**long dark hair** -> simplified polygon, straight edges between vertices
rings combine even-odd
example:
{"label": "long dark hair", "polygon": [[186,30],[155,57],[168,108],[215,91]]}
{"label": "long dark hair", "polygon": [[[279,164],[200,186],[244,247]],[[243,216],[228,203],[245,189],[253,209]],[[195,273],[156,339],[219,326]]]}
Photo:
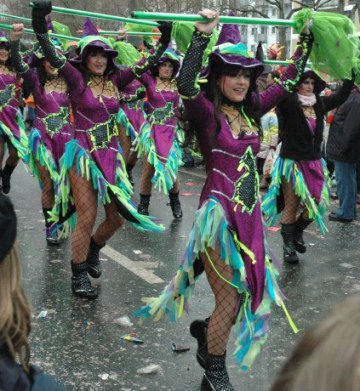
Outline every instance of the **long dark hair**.
{"label": "long dark hair", "polygon": [[11,56],[10,47],[8,43],[9,42],[0,42],[0,48],[4,48],[8,51],[9,55],[8,59],[7,60],[4,65],[12,72],[15,72],[14,68],[13,68]]}
{"label": "long dark hair", "polygon": [[[215,112],[215,118],[217,125],[215,136],[219,133],[221,125],[220,121],[221,107],[227,101],[222,92],[218,84],[219,76],[230,76],[242,69],[240,66],[221,63],[221,62],[211,65],[211,70],[205,90],[205,92],[209,99],[214,103],[216,111]],[[250,69],[250,87],[243,102],[232,104],[239,109],[242,107],[246,115],[254,121],[259,130],[260,138],[262,134],[260,122],[259,97],[256,81],[256,75],[254,70]]]}

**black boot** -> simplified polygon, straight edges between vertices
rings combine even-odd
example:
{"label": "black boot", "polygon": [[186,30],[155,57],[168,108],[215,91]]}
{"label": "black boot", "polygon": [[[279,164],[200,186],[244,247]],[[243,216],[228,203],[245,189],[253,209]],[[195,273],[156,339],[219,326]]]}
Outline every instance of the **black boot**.
{"label": "black boot", "polygon": [[91,238],[90,245],[88,254],[86,262],[87,262],[88,267],[87,271],[91,277],[95,278],[99,278],[101,276],[102,272],[99,256],[100,249],[104,247],[104,245],[98,245],[94,240],[92,236]]}
{"label": "black boot", "polygon": [[311,224],[313,220],[305,220],[301,215],[298,219],[295,224],[295,232],[294,243],[296,251],[300,253],[305,253],[306,251],[306,245],[303,238],[303,232],[307,226]]}
{"label": "black boot", "polygon": [[225,360],[226,354],[220,356],[212,355],[206,352],[205,357],[205,372],[202,380],[201,387],[201,391],[235,391],[229,380],[229,377],[226,368]]}
{"label": "black boot", "polygon": [[169,196],[170,200],[170,204],[174,218],[178,219],[182,218],[183,215],[179,198],[179,192],[175,193],[171,193],[170,191]]}
{"label": "black boot", "polygon": [[6,164],[2,172],[2,190],[4,194],[8,194],[10,191],[10,179],[13,172],[16,166],[12,166],[6,163]]}
{"label": "black boot", "polygon": [[281,234],[283,238],[284,243],[283,248],[283,258],[285,262],[289,263],[294,264],[299,262],[299,259],[297,255],[294,242],[295,234],[295,223],[291,224],[280,224],[282,225]]}
{"label": "black boot", "polygon": [[73,293],[77,296],[86,298],[91,299],[95,299],[98,295],[97,290],[91,286],[90,280],[87,274],[88,266],[86,261],[78,264],[71,262],[71,267],[73,275],[72,278],[72,287]]}
{"label": "black boot", "polygon": [[52,230],[51,227],[52,223],[49,221],[49,217],[48,212],[52,211],[51,210],[50,208],[43,208],[43,212],[45,220],[46,234],[46,240],[49,245],[59,245],[57,230],[55,229]]}
{"label": "black boot", "polygon": [[210,320],[210,317],[203,320],[197,320],[193,321],[190,325],[190,333],[196,340],[197,338],[198,346],[196,356],[198,362],[201,367],[205,369],[205,354],[207,350],[207,337],[206,339],[207,331],[207,327]]}
{"label": "black boot", "polygon": [[146,195],[140,194],[140,201],[138,207],[138,213],[142,214],[143,215],[149,215],[149,211],[148,210],[150,202],[150,199],[151,195]]}

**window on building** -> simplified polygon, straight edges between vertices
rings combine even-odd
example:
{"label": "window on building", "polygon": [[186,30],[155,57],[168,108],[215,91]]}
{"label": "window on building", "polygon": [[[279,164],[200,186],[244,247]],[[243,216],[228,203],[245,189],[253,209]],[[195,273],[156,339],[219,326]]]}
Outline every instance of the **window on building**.
{"label": "window on building", "polygon": [[251,33],[253,36],[257,36],[257,27],[251,29]]}
{"label": "window on building", "polygon": [[271,13],[273,17],[277,15],[277,9],[276,8],[272,8],[272,9]]}
{"label": "window on building", "polygon": [[271,28],[271,34],[276,34],[276,27],[274,26],[272,27]]}
{"label": "window on building", "polygon": [[261,34],[263,35],[267,33],[267,27],[266,26],[262,26],[261,29]]}

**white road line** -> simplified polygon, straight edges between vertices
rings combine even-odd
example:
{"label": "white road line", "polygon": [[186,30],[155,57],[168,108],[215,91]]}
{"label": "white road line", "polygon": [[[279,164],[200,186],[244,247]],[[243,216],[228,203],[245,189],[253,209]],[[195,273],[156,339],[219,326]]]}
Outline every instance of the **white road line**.
{"label": "white road line", "polygon": [[195,176],[201,178],[205,180],[206,179],[206,175],[204,175],[190,171],[182,170],[184,169],[179,169],[179,172],[183,174],[187,174]]}
{"label": "white road line", "polygon": [[135,263],[137,262],[131,260],[108,245],[101,249],[101,252],[107,256],[112,259],[117,263],[136,275],[138,277],[142,279],[151,284],[163,283],[164,281],[159,277],[154,274],[151,270],[142,268]]}

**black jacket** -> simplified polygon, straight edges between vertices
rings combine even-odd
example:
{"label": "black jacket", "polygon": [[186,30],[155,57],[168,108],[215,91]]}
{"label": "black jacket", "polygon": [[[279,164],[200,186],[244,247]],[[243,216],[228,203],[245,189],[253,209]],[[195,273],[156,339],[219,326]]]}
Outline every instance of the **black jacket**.
{"label": "black jacket", "polygon": [[29,376],[23,369],[23,368],[12,359],[5,343],[0,341],[0,390],[3,391],[64,391],[64,389],[55,382],[52,377],[43,373],[36,366],[31,366]]}
{"label": "black jacket", "polygon": [[280,132],[280,137],[282,144],[280,155],[281,157],[299,161],[317,160],[321,159],[321,145],[323,138],[324,121],[326,113],[342,104],[347,98],[350,93],[353,86],[353,80],[345,80],[339,91],[329,96],[316,96],[316,103],[314,106],[317,122],[316,129],[314,134],[310,131],[303,111],[300,104],[296,92],[285,98],[278,106],[278,110],[281,125]]}
{"label": "black jacket", "polygon": [[329,130],[329,134],[326,149],[326,156],[329,160],[346,162],[351,163],[355,163],[360,160],[360,90],[358,89],[351,93],[346,102],[341,105],[336,112],[332,123]]}

